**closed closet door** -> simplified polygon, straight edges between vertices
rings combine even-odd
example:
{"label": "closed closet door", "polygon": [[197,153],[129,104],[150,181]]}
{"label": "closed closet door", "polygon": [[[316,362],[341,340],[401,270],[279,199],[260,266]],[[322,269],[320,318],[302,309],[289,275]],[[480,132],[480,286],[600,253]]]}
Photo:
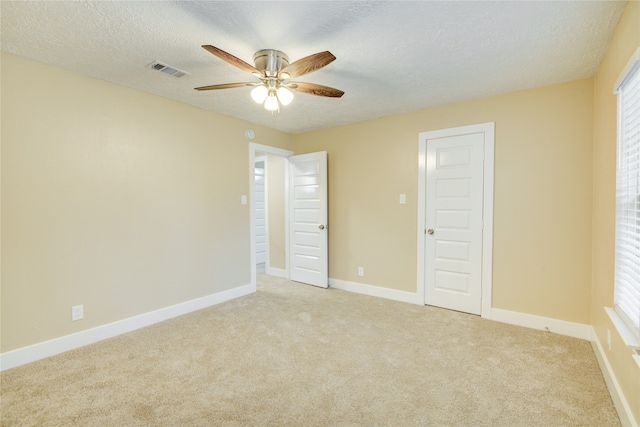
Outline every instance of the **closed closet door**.
{"label": "closed closet door", "polygon": [[426,174],[425,287],[425,304],[432,305],[474,314],[482,313],[483,201],[484,133],[480,132],[427,139]]}

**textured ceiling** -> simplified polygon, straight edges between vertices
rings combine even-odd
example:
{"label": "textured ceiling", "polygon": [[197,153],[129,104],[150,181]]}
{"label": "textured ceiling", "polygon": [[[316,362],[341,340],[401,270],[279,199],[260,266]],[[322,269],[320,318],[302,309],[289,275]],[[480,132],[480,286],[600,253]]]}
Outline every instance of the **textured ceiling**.
{"label": "textured ceiling", "polygon": [[[176,100],[206,109],[295,134],[462,101],[593,76],[626,2],[613,1],[305,1],[301,2],[241,1],[1,1],[1,47],[3,51]],[[296,80],[328,85],[347,92],[340,100],[297,93],[293,103],[273,115],[251,100],[248,87],[198,93],[193,87],[256,79],[200,48],[204,44],[214,45],[253,65],[253,53],[264,47],[284,51],[292,61],[328,49],[338,58],[331,65]],[[192,74],[179,79],[146,68],[154,59],[186,71]]]}

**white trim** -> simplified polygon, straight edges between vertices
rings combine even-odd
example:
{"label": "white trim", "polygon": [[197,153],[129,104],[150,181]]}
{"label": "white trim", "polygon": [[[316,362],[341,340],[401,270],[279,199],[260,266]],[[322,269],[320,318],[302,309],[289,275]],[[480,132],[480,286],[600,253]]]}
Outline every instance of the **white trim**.
{"label": "white trim", "polygon": [[626,346],[635,350],[640,350],[640,339],[631,328],[623,319],[614,308],[604,307],[604,309],[621,337]]}
{"label": "white trim", "polygon": [[484,167],[483,211],[483,254],[482,277],[482,318],[491,319],[492,309],[492,288],[493,246],[494,194],[495,147],[495,122],[483,124],[485,134]]}
{"label": "white trim", "polygon": [[425,239],[426,221],[426,139],[422,140],[422,132],[419,136],[419,154],[418,158],[419,162],[418,197],[418,236],[417,240],[418,244],[417,256],[418,256],[417,264],[418,268],[417,275],[417,293],[421,304],[426,304],[425,274],[425,263],[426,243]]}
{"label": "white trim", "polygon": [[239,287],[209,295],[114,322],[76,333],[57,338],[0,354],[0,371],[6,370],[49,357],[71,350],[142,328],[176,317],[247,295],[255,291],[255,287],[245,285]]}
{"label": "white trim", "polygon": [[260,144],[252,142],[248,145],[250,145],[250,149],[252,149],[254,153],[256,152],[261,152],[275,155],[286,158],[293,155],[293,151],[278,148],[267,145]]}
{"label": "white trim", "polygon": [[624,80],[633,68],[640,60],[640,47],[638,47],[632,55],[619,75],[614,84],[613,93],[618,94],[620,86]]}
{"label": "white trim", "polygon": [[546,331],[558,334],[591,341],[593,340],[593,329],[590,325],[572,322],[556,319],[517,312],[510,311],[496,308],[491,309],[491,320],[534,329]]}
{"label": "white trim", "polygon": [[[251,281],[250,285],[256,290],[256,261],[255,250],[256,246],[255,229],[255,174],[254,174],[256,151],[279,156],[286,158],[293,155],[293,151],[286,150],[252,142],[249,142],[249,170],[250,174],[249,187],[250,231],[250,249]],[[287,179],[285,179],[285,233],[288,233],[288,188]],[[285,250],[287,255],[284,259],[288,258],[289,246],[288,248],[288,237],[285,241]],[[288,260],[286,260],[285,272],[288,279]],[[285,162],[285,171],[288,177],[288,162]]]}
{"label": "white trim", "polygon": [[418,228],[417,232],[418,250],[417,294],[422,304],[426,304],[425,297],[425,258],[426,200],[425,190],[426,170],[426,145],[428,139],[473,133],[484,133],[484,161],[483,192],[483,248],[482,271],[482,301],[481,316],[486,319],[492,319],[492,281],[493,247],[494,187],[495,152],[495,122],[488,122],[479,124],[419,133],[419,166],[418,189]]}
{"label": "white trim", "polygon": [[249,175],[249,218],[250,240],[250,252],[249,256],[250,260],[250,284],[253,288],[254,293],[257,289],[256,270],[256,239],[255,226],[256,222],[255,215],[255,160],[256,156],[255,143],[249,142]]}
{"label": "white trim", "polygon": [[284,236],[285,244],[285,267],[284,271],[285,275],[284,278],[289,279],[290,275],[289,274],[290,269],[289,264],[289,253],[290,249],[289,232],[290,227],[289,220],[290,216],[289,209],[289,200],[290,184],[289,180],[290,172],[290,164],[288,160],[286,160],[284,166],[284,210],[285,232]]}
{"label": "white trim", "polygon": [[619,416],[622,426],[638,426],[638,422],[634,418],[631,408],[625,397],[623,392],[611,366],[603,346],[594,330],[592,328],[592,334],[594,338],[592,341],[596,358],[600,366],[600,368]]}
{"label": "white trim", "polygon": [[423,305],[422,301],[417,293],[402,291],[370,285],[336,279],[329,278],[329,286],[336,289],[352,292],[365,295],[383,298],[397,301],[410,303],[414,304]]}
{"label": "white trim", "polygon": [[268,275],[277,277],[286,278],[287,278],[286,270],[267,266],[266,269],[265,273]]}
{"label": "white trim", "polygon": [[[590,325],[577,323],[500,309],[492,308],[490,315],[491,320],[534,329],[541,330],[581,339],[593,341],[593,330]],[[377,297],[420,305],[424,305],[419,293],[414,293],[343,280],[331,278],[329,280],[330,287],[341,290]]]}

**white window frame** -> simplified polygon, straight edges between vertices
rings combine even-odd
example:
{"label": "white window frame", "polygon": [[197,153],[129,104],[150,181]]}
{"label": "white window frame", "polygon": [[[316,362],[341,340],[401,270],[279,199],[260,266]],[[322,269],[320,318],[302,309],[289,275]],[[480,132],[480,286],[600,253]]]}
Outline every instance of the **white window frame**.
{"label": "white window frame", "polygon": [[[627,346],[640,351],[640,261],[640,244],[634,242],[640,241],[640,229],[633,230],[640,221],[640,213],[634,213],[635,209],[640,209],[640,133],[631,135],[628,131],[629,127],[640,126],[640,47],[634,53],[615,84],[614,91],[618,96],[618,122],[616,184],[616,240],[615,247],[616,253],[614,287],[614,309],[606,308],[608,314]],[[630,111],[634,111],[633,116],[629,116]],[[639,113],[635,115],[636,108]]]}

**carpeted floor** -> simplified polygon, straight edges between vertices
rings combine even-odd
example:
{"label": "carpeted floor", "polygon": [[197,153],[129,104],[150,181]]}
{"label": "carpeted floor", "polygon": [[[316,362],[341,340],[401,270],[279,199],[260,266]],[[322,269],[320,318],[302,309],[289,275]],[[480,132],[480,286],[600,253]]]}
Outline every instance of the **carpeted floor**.
{"label": "carpeted floor", "polygon": [[257,293],[51,358],[1,373],[1,425],[8,426],[445,426],[614,426],[621,425],[589,342],[485,320],[475,316],[429,307],[422,307],[330,289],[325,290],[262,275]]}

